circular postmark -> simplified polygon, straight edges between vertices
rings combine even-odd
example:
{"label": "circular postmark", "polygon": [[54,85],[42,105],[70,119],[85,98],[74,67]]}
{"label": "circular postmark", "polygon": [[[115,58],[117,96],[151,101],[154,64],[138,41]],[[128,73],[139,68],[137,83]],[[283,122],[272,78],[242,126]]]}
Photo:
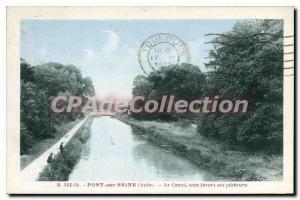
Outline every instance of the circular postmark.
{"label": "circular postmark", "polygon": [[168,33],[158,33],[153,35],[148,38],[142,43],[138,53],[138,60],[141,68],[144,73],[147,74],[152,71],[158,69],[163,66],[185,63],[190,63],[190,54],[186,45],[185,42],[175,35]]}

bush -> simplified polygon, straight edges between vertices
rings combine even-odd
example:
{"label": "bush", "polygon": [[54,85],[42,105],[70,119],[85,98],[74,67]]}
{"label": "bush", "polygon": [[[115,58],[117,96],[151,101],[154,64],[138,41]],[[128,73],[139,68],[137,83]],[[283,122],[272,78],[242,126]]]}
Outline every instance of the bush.
{"label": "bush", "polygon": [[57,155],[51,163],[47,165],[43,172],[40,174],[39,181],[67,181],[71,172],[81,157],[82,147],[87,141],[89,137],[90,133],[90,127],[92,123],[93,119],[94,118],[89,118],[85,123],[78,131],[78,132],[65,147],[64,150],[64,156],[60,153]]}
{"label": "bush", "polygon": [[283,130],[282,117],[282,113],[278,110],[274,109],[274,107],[268,105],[264,105],[253,111],[251,111],[246,114],[242,116],[233,115],[231,116],[218,116],[215,114],[207,115],[199,117],[197,124],[197,130],[201,135],[220,139],[229,141],[233,144],[239,145],[245,147],[250,150],[270,150],[274,152],[280,153],[282,150],[282,134]]}
{"label": "bush", "polygon": [[24,154],[28,153],[28,149],[32,147],[32,143],[34,142],[32,135],[32,133],[28,131],[27,130],[26,126],[22,123],[21,122],[20,134],[21,138],[20,142],[21,142],[20,148],[21,146],[20,150],[21,155]]}
{"label": "bush", "polygon": [[78,161],[81,155],[82,146],[81,142],[77,139],[73,139],[73,140],[69,142],[66,146],[64,150],[64,155],[63,155],[59,153],[54,159],[45,169],[41,174],[39,180],[42,181],[67,181],[70,173],[71,173],[74,167]]}
{"label": "bush", "polygon": [[190,119],[183,118],[179,118],[177,122],[178,125],[182,128],[186,128],[190,126],[192,122]]}

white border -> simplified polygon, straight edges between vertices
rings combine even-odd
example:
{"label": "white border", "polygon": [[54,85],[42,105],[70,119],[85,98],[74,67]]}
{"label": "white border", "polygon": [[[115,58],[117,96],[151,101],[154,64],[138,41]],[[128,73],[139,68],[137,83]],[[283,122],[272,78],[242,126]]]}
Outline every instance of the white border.
{"label": "white border", "polygon": [[[290,103],[292,102],[288,103],[288,105],[292,105]],[[232,14],[231,16],[228,18],[232,18]],[[290,122],[288,119],[287,122]],[[82,17],[81,15],[80,18]],[[277,12],[276,14],[278,14]],[[176,16],[178,16],[177,14]],[[206,16],[208,16],[207,14]],[[287,91],[286,89],[285,91]],[[256,7],[256,9],[257,9],[257,8]],[[252,12],[252,14],[253,14],[253,13]],[[183,15],[183,17],[184,17],[184,16]],[[244,17],[243,16],[243,18],[244,18]]]}

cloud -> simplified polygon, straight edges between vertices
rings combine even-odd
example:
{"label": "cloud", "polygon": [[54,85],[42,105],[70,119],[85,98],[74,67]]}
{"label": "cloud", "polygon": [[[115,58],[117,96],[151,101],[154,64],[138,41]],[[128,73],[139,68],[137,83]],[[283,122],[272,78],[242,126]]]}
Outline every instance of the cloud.
{"label": "cloud", "polygon": [[127,55],[132,56],[137,54],[135,53],[137,53],[135,49],[127,45],[125,45],[123,46],[124,50],[124,51]]}
{"label": "cloud", "polygon": [[115,95],[122,97],[131,97],[131,93],[133,80],[136,75],[142,72],[139,66],[137,58],[137,48],[138,48],[136,44],[131,45],[129,44],[121,44],[119,35],[115,32],[110,30],[106,30],[101,32],[100,36],[101,42],[101,46],[87,47],[82,50],[83,54],[79,62],[81,63],[82,69],[83,74],[91,77],[95,87],[97,97],[105,97]]}
{"label": "cloud", "polygon": [[110,58],[119,48],[118,49],[119,43],[119,37],[117,33],[113,31],[109,30],[106,30],[101,32],[103,35],[103,37],[102,37],[104,40],[100,46],[100,48],[87,48],[83,49],[84,57],[84,61],[87,62],[96,64],[102,61],[103,61],[104,58]]}
{"label": "cloud", "polygon": [[110,30],[106,30],[102,32],[108,34],[107,40],[105,42],[101,47],[101,51],[103,52],[107,52],[109,53],[115,51],[117,49],[119,41],[119,37],[117,33]]}
{"label": "cloud", "polygon": [[95,52],[91,49],[85,49],[83,50],[85,55],[85,60],[88,61],[92,61],[95,57]]}

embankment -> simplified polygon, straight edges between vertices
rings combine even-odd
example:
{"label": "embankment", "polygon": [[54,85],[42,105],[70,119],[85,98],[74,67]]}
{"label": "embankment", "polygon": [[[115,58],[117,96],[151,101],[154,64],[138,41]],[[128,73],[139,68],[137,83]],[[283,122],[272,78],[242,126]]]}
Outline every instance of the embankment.
{"label": "embankment", "polygon": [[182,156],[202,169],[208,170],[215,176],[223,180],[238,181],[251,181],[274,180],[278,180],[282,179],[282,156],[278,155],[268,155],[264,153],[243,152],[243,151],[227,149],[222,145],[222,142],[212,141],[203,137],[202,137],[190,128],[186,128],[182,129],[171,123],[147,121],[138,121],[132,118],[122,116],[124,117],[118,117],[119,120],[131,126],[133,130],[133,133],[158,146],[170,150],[176,154]]}
{"label": "embankment", "polygon": [[76,164],[80,159],[83,146],[86,143],[90,136],[90,128],[93,121],[94,117],[89,117],[87,120],[77,132],[73,138],[70,141],[64,148],[64,151],[63,156],[60,152],[57,156],[55,156],[52,162],[47,165],[44,169],[42,173],[40,173],[39,180],[40,181],[67,181],[71,172]]}

